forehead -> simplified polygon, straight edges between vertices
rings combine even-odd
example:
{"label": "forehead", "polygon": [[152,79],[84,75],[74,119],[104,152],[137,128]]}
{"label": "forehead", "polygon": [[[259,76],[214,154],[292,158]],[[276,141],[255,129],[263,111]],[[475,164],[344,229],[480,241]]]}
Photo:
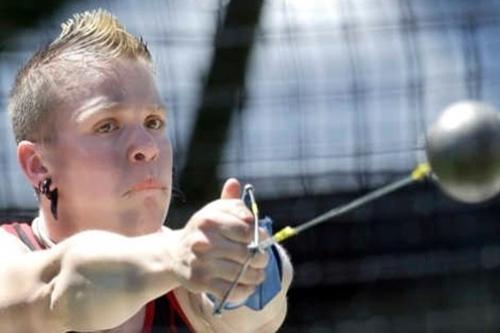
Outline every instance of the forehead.
{"label": "forehead", "polygon": [[[119,106],[129,106],[142,108],[161,107],[161,102],[155,82],[154,77],[149,65],[141,61],[125,60],[117,60],[112,63],[108,63],[103,65],[92,67],[86,70],[76,71],[71,74],[71,83],[65,85],[59,94],[61,98],[58,109],[64,109],[62,113],[73,118],[80,112],[90,107],[95,108],[109,108]],[[58,112],[59,117],[62,112]]]}

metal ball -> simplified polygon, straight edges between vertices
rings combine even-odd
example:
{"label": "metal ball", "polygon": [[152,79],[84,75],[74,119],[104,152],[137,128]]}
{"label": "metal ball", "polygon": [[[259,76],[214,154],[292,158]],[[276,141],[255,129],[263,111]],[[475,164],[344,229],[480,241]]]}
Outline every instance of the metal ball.
{"label": "metal ball", "polygon": [[471,101],[462,101],[454,104],[446,108],[429,131],[426,140],[426,154],[434,177],[445,193],[457,200],[469,203],[478,203],[492,198],[500,192],[500,117],[495,108],[487,104]]}

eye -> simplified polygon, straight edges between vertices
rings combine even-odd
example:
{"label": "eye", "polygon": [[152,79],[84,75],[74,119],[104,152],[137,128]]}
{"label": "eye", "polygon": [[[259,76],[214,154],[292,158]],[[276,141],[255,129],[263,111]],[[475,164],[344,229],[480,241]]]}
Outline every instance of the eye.
{"label": "eye", "polygon": [[161,129],[163,128],[165,124],[164,120],[158,117],[154,116],[155,117],[150,117],[146,119],[145,124],[147,128],[155,130]]}
{"label": "eye", "polygon": [[100,134],[104,134],[109,133],[119,128],[115,120],[107,120],[105,121],[100,123],[96,126],[94,132]]}

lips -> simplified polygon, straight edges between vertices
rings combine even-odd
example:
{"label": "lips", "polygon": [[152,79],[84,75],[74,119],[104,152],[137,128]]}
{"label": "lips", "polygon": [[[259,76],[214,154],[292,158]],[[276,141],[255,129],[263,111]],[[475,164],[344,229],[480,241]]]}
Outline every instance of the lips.
{"label": "lips", "polygon": [[152,179],[148,179],[143,181],[142,181],[133,185],[127,193],[144,191],[153,190],[166,190],[166,186],[159,182],[159,181]]}

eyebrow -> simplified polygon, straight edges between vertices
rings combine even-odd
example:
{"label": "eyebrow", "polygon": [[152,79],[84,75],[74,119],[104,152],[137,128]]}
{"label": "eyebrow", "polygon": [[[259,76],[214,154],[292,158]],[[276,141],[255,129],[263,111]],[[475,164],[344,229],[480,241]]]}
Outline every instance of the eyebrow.
{"label": "eyebrow", "polygon": [[[111,114],[123,112],[123,109],[127,108],[127,104],[111,101],[103,101],[102,98],[96,98],[87,104],[81,107],[82,111],[77,113],[75,117],[76,121],[81,121],[88,117],[92,117],[95,115],[104,113]],[[161,104],[152,104],[145,107],[145,109],[149,111],[167,116],[168,112],[165,106]]]}
{"label": "eyebrow", "polygon": [[150,109],[151,109],[155,112],[164,114],[166,116],[168,115],[168,111],[166,107],[164,105],[160,104],[155,104],[150,107]]}

